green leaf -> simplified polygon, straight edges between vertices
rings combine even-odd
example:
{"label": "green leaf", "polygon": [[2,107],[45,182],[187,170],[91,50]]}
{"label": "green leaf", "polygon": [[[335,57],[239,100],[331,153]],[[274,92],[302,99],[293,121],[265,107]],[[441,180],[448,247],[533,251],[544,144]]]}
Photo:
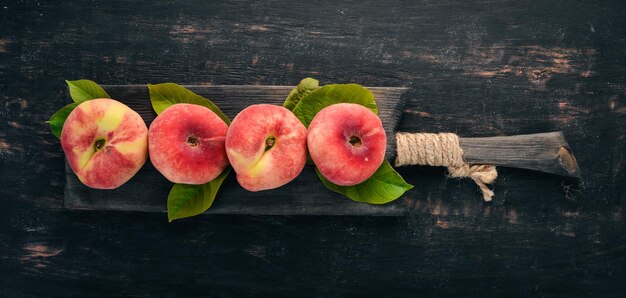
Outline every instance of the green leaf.
{"label": "green leaf", "polygon": [[87,100],[99,98],[111,98],[104,89],[94,82],[89,80],[81,79],[82,80],[70,81],[65,80],[69,87],[70,95],[75,103],[81,103]]}
{"label": "green leaf", "polygon": [[63,126],[65,121],[68,116],[78,105],[78,103],[72,103],[68,105],[55,112],[52,116],[48,122],[53,133],[56,137],[60,139]]}
{"label": "green leaf", "polygon": [[214,104],[209,100],[175,83],[163,83],[154,85],[148,84],[149,93],[153,109],[158,114],[159,114],[169,107],[177,103],[186,103],[202,105],[210,109],[229,125],[230,121],[226,115]]}
{"label": "green leaf", "polygon": [[286,109],[293,110],[294,108],[302,98],[316,90],[319,89],[319,81],[312,78],[305,78],[299,83],[297,87],[292,90],[286,99],[283,105]]}
{"label": "green leaf", "polygon": [[[194,216],[202,213],[210,208],[221,185],[232,169],[228,167],[217,177],[208,183],[201,185],[175,184],[172,188],[169,194],[167,204],[169,221]],[[195,104],[207,107],[219,116],[226,124],[230,124],[228,117],[214,104],[209,100],[181,86],[174,83],[153,84],[148,84],[149,92],[152,106],[155,112],[159,114],[172,105],[179,103],[186,103]]]}
{"label": "green leaf", "polygon": [[359,184],[352,186],[341,186],[334,184],[326,179],[316,168],[316,173],[325,186],[336,192],[344,195],[355,201],[372,204],[384,204],[395,200],[414,186],[407,183],[391,166],[387,161],[384,161],[375,173],[367,180]]}
{"label": "green leaf", "polygon": [[202,213],[211,207],[212,204],[221,185],[230,172],[231,168],[228,167],[217,177],[208,183],[201,185],[175,184],[172,188],[169,194],[167,204],[169,222],[178,219],[194,216]]}
{"label": "green leaf", "polygon": [[299,103],[294,107],[293,112],[307,128],[315,115],[324,108],[333,104],[342,103],[353,103],[362,105],[369,109],[376,114],[378,114],[378,109],[371,91],[357,84],[335,84],[324,86],[301,99]]}

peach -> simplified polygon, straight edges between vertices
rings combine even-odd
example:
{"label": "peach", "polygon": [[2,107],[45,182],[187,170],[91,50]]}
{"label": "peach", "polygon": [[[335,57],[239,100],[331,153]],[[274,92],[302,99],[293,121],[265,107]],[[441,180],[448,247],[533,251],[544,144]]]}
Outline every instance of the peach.
{"label": "peach", "polygon": [[148,130],[145,123],[140,115],[124,104],[115,100],[106,98],[100,98],[86,101],[77,106],[68,116],[64,124],[61,134],[61,144],[70,166],[81,182],[90,187],[98,189],[113,189],[119,187],[133,177],[145,163],[148,154],[147,137]]}
{"label": "peach", "polygon": [[148,135],[149,145],[149,151],[151,162],[160,173],[171,182],[186,184],[204,184],[216,178],[228,165],[224,144],[228,126],[222,119],[209,109],[200,105],[179,103],[169,107],[157,116],[150,126]]}
{"label": "peach", "polygon": [[381,122],[377,115],[361,105],[348,103],[342,103],[329,106],[323,109],[315,116],[310,125],[307,139],[308,149],[312,159],[320,173],[332,183],[343,186],[349,186],[358,184],[370,178],[383,162],[386,148],[386,135]]}
{"label": "peach", "polygon": [[298,176],[305,166],[307,157],[306,148],[306,139],[307,129],[292,112],[284,107],[266,104],[250,105],[240,112],[233,120],[226,136],[226,152],[230,162],[237,175],[237,180],[242,187],[250,191],[258,191],[276,188],[286,184]]}

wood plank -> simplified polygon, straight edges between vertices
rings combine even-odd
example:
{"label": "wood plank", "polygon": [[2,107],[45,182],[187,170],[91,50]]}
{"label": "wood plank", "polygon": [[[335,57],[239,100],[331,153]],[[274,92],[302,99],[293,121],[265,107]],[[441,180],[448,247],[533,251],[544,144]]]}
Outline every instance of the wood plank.
{"label": "wood plank", "polygon": [[[318,179],[312,166],[306,166],[301,175],[287,185],[273,190],[258,192],[248,192],[238,185],[234,175],[230,175],[222,186],[214,204],[206,213],[219,214],[268,214],[291,215],[362,215],[397,216],[406,214],[406,207],[398,201],[383,205],[372,205],[354,202],[325,188]],[[167,197],[172,184],[163,177],[149,162],[126,184],[116,190],[99,190],[88,188],[81,183],[66,163],[66,181],[64,195],[65,207],[72,209],[165,212]],[[191,90],[210,99],[231,119],[242,109],[252,104],[262,103],[281,104],[293,86],[185,86]],[[375,87],[370,89],[374,94],[387,135],[393,136],[405,101],[403,95],[408,88],[394,87]],[[156,116],[151,106],[146,85],[103,86],[112,97],[123,102],[138,112],[149,125]],[[395,150],[394,138],[388,138],[388,153],[387,158],[393,161]]]}

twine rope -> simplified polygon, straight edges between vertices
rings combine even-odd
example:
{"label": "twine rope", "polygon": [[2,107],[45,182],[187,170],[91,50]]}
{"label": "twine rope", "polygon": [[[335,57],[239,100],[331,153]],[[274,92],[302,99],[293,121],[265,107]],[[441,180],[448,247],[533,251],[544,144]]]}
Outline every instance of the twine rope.
{"label": "twine rope", "polygon": [[449,173],[449,177],[458,178],[470,178],[477,184],[481,191],[486,202],[491,201],[495,193],[486,185],[492,183],[497,177],[496,167],[492,165],[476,165],[468,164],[463,161],[463,151],[459,144],[459,138],[456,134],[450,133],[396,133],[397,155],[395,166],[414,165],[420,165],[441,166],[446,167]]}

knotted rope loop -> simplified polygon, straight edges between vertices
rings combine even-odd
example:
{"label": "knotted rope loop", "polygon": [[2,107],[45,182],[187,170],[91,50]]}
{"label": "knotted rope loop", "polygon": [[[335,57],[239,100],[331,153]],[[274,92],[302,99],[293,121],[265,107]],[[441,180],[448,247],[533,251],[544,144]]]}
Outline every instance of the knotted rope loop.
{"label": "knotted rope loop", "polygon": [[491,201],[495,193],[486,185],[492,183],[497,177],[497,172],[495,166],[489,165],[471,165],[464,162],[462,157],[463,151],[459,144],[459,138],[456,134],[450,133],[441,133],[437,134],[427,133],[396,133],[397,157],[395,163],[396,166],[412,165],[419,165],[442,166],[447,167],[450,177],[459,178],[471,178],[480,188],[485,201]]}

